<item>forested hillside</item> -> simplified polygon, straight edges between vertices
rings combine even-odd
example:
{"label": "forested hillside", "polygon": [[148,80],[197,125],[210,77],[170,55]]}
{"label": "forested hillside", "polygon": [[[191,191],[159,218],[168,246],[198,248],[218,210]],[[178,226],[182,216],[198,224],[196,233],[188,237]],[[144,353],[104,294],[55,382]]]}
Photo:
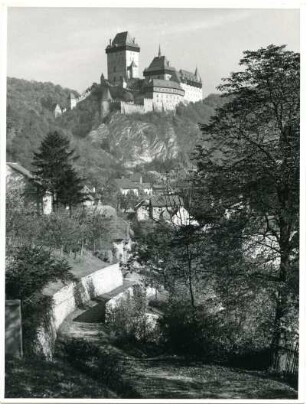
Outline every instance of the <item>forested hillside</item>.
{"label": "forested hillside", "polygon": [[12,161],[18,161],[27,168],[31,169],[31,163],[34,152],[48,132],[54,130],[62,130],[70,139],[80,157],[76,164],[84,177],[95,179],[99,182],[104,178],[123,173],[125,169],[139,165],[145,166],[149,164],[151,169],[161,162],[172,161],[184,166],[188,165],[189,155],[198,139],[200,133],[198,123],[207,123],[217,107],[225,101],[217,95],[211,95],[201,102],[193,104],[178,106],[176,114],[154,113],[126,115],[112,114],[102,122],[99,113],[100,88],[96,83],[93,87],[92,95],[80,103],[72,111],[68,111],[58,118],[54,117],[54,109],[56,104],[67,107],[70,92],[78,95],[76,91],[65,89],[58,85],[8,78],[7,89],[7,160]]}

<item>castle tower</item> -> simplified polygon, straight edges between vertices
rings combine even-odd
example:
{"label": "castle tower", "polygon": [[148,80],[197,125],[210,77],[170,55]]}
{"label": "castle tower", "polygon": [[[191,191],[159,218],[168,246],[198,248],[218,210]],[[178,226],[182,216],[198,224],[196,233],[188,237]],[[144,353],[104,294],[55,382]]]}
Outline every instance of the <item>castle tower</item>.
{"label": "castle tower", "polygon": [[109,45],[106,47],[107,61],[108,78],[109,82],[115,84],[119,84],[122,79],[139,78],[139,58],[140,48],[136,42],[134,37],[133,39],[127,31],[116,34],[114,39],[110,41]]}
{"label": "castle tower", "polygon": [[72,93],[70,93],[69,102],[70,100],[70,108],[71,110],[76,107],[77,103],[77,101],[76,96]]}

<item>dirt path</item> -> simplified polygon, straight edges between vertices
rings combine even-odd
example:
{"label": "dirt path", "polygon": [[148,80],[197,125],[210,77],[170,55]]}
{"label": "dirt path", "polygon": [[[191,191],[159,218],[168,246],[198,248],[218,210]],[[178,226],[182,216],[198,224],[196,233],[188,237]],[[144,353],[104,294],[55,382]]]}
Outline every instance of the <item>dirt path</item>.
{"label": "dirt path", "polygon": [[109,337],[105,325],[100,323],[86,323],[73,320],[82,314],[82,310],[78,310],[68,317],[60,329],[59,344],[67,345],[72,344],[71,353],[69,358],[77,368],[99,381],[105,383],[122,398],[148,398],[225,399],[297,399],[297,392],[286,384],[270,379],[263,373],[246,371],[219,366],[198,364],[188,364],[179,358],[146,358],[142,359],[136,358],[113,346],[109,342]]}

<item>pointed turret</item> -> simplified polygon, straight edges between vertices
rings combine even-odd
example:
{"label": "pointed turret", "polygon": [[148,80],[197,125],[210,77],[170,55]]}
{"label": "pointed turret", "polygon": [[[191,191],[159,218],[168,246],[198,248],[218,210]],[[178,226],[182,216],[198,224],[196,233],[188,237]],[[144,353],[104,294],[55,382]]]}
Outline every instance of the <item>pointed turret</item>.
{"label": "pointed turret", "polygon": [[161,48],[159,44],[158,56],[160,59],[161,55]]}
{"label": "pointed turret", "polygon": [[197,66],[196,65],[195,73],[194,74],[197,80],[199,80],[201,83],[201,78],[199,74]]}

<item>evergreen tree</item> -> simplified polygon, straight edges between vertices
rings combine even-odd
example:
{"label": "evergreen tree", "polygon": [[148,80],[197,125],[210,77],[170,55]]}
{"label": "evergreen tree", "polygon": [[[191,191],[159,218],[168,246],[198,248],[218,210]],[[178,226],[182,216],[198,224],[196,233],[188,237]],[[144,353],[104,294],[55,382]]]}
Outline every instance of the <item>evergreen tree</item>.
{"label": "evergreen tree", "polygon": [[84,200],[84,196],[81,191],[83,187],[82,180],[77,174],[73,166],[73,161],[77,159],[73,150],[70,149],[70,141],[64,136],[56,131],[49,133],[42,142],[40,146],[39,151],[34,153],[34,158],[32,164],[35,168],[33,172],[35,177],[41,184],[43,192],[49,191],[52,195],[54,206],[58,207],[60,204],[71,207],[80,203]]}

